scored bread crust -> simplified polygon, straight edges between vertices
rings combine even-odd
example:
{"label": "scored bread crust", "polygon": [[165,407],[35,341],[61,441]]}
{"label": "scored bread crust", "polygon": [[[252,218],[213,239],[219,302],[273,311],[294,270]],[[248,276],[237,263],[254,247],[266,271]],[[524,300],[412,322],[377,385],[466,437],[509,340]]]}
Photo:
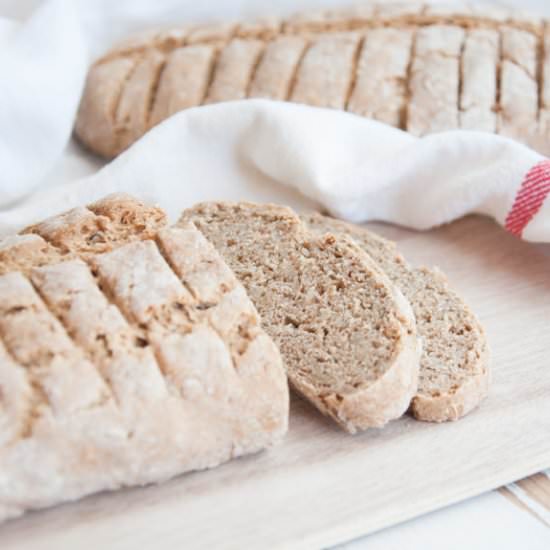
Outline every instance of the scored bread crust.
{"label": "scored bread crust", "polygon": [[[418,392],[411,402],[411,412],[419,420],[437,422],[457,420],[477,407],[488,394],[491,376],[490,365],[490,353],[483,328],[469,308],[457,294],[449,288],[446,278],[438,269],[412,268],[396,250],[395,244],[362,227],[314,213],[303,215],[302,219],[311,229],[320,233],[327,231],[339,232],[353,238],[372,258],[409,300],[416,317],[418,333],[423,340],[424,348],[420,366],[420,379]],[[457,316],[442,326],[440,331],[455,331],[456,337],[441,336],[442,343],[449,347],[447,359],[457,357],[456,366],[430,357],[432,353],[436,355],[439,338],[433,334],[431,324],[424,319],[426,314],[425,299],[430,303],[434,302],[434,310],[445,308],[458,312]],[[438,369],[442,377],[441,383],[429,384],[428,373],[437,377]],[[466,340],[460,338],[465,332],[472,336]],[[456,378],[450,387],[447,378],[452,379],[453,373]],[[459,326],[454,326],[458,319]]]}
{"label": "scored bread crust", "polygon": [[234,457],[259,451],[279,441],[286,432],[288,420],[288,386],[278,349],[262,329],[257,312],[237,279],[208,241],[193,225],[167,226],[165,213],[125,195],[113,195],[84,208],[77,208],[28,228],[24,233],[0,240],[0,521],[36,509],[79,498],[98,491],[157,482],[191,470],[213,467]]}
{"label": "scored bread crust", "polygon": [[[242,282],[261,315],[264,327],[280,348],[291,386],[350,433],[371,427],[380,427],[405,413],[417,388],[419,361],[421,350],[410,305],[400,292],[361,249],[349,237],[329,234],[318,236],[308,232],[295,213],[285,206],[220,202],[200,204],[183,212],[180,223],[192,221],[215,246]],[[358,358],[352,348],[372,345],[393,345],[389,357],[378,360],[367,351]],[[336,330],[333,326],[350,311],[359,310],[360,324],[358,331],[353,318],[346,317],[347,325]],[[341,360],[330,354],[332,342],[326,338],[337,331],[337,353]],[[332,380],[330,376],[345,378],[349,372],[350,383]],[[359,287],[360,297],[353,286],[355,279],[365,280]],[[395,341],[381,337],[385,330],[394,335]],[[370,314],[364,311],[381,307],[381,312]]]}
{"label": "scored bread crust", "polygon": [[454,4],[436,7],[421,3],[386,3],[300,14],[281,20],[270,18],[249,22],[232,22],[184,27],[168,31],[149,32],[111,50],[90,68],[76,121],[75,134],[93,152],[111,159],[155,125],[180,110],[214,102],[248,98],[261,98],[292,101],[323,107],[341,109],[381,121],[418,135],[461,128],[494,132],[524,141],[544,154],[549,154],[550,79],[546,78],[550,65],[550,25],[543,19],[512,10]]}

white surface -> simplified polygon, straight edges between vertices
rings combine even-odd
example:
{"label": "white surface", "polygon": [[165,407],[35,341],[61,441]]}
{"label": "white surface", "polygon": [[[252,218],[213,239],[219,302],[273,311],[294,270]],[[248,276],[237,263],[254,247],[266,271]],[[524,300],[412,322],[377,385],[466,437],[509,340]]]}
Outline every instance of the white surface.
{"label": "white surface", "polygon": [[[0,157],[2,165],[0,196],[4,203],[24,194],[33,188],[53,188],[95,172],[102,162],[85,154],[72,143],[62,152],[68,139],[76,103],[74,91],[80,87],[88,60],[124,32],[129,26],[110,25],[102,38],[98,38],[94,49],[84,55],[79,37],[75,35],[69,64],[64,63],[66,50],[37,48],[43,57],[52,52],[61,59],[57,74],[46,73],[51,84],[45,88],[36,85],[36,75],[22,72],[7,59],[5,46],[0,54],[0,66],[10,74],[10,81],[32,78],[33,85],[28,87],[28,80],[23,80],[36,103],[34,108],[28,111],[25,96],[16,98],[23,109],[19,111],[11,109],[16,93],[10,92],[4,78],[0,94]],[[498,494],[492,493],[389,529],[346,546],[350,548],[386,549],[421,548],[427,550],[444,548],[499,549],[525,548],[536,550],[550,548],[550,531],[526,513],[515,507]],[[265,4],[257,0],[226,2],[155,2],[156,9],[177,5],[182,9],[195,10],[197,20],[235,16],[250,16],[266,10],[287,13],[313,5],[344,4],[349,2],[289,1]],[[40,0],[0,0],[0,15],[23,18]],[[68,30],[61,25],[71,13],[71,6],[81,2],[60,2],[57,21],[60,25],[53,34],[66,39]],[[49,208],[62,209],[89,191],[79,191],[75,196],[71,193],[50,200]],[[0,41],[9,42],[18,31],[13,24],[0,19]],[[11,224],[24,222],[26,215],[41,217],[41,209],[35,206],[23,213],[18,222],[10,215],[0,214],[0,219]],[[549,11],[546,0],[517,2],[500,2],[506,4]],[[215,179],[225,182],[224,173],[201,177],[193,183],[206,183]],[[150,13],[132,22],[132,28],[136,29],[148,25]],[[275,200],[286,192],[273,186],[259,192],[268,193]],[[65,84],[69,78],[74,95],[67,94],[67,88],[55,86],[60,77]],[[116,5],[122,14],[125,5],[141,5],[145,2],[118,1]],[[181,176],[181,186],[191,185],[184,172]],[[45,26],[39,31],[51,35],[54,28]],[[298,196],[288,194],[286,202],[298,201]],[[55,98],[53,103],[41,103],[42,97]],[[550,218],[549,204],[541,215]],[[111,11],[115,3],[110,1],[104,3]],[[90,181],[94,186],[105,176]],[[123,167],[114,167],[115,171],[124,171]],[[165,20],[175,21],[172,14]]]}
{"label": "white surface", "polygon": [[550,530],[528,513],[520,512],[516,506],[497,492],[492,492],[456,505],[382,531],[337,547],[338,550],[402,550],[406,548],[410,550],[420,549],[425,550],[505,550],[509,549],[546,550],[550,547]]}
{"label": "white surface", "polygon": [[550,526],[550,509],[540,503],[528,494],[528,493],[515,483],[513,483],[506,486],[509,491],[524,505],[547,525]]}

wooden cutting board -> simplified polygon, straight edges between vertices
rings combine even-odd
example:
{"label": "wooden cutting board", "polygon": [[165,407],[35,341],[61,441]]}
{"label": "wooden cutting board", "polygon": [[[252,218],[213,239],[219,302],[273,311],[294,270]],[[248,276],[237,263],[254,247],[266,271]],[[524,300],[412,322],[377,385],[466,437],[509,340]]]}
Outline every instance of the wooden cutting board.
{"label": "wooden cutting board", "polygon": [[108,548],[112,550],[142,548],[180,549],[185,548],[301,548],[326,547],[388,526],[494,488],[550,467],[550,247],[523,244],[486,219],[471,217],[432,232],[419,233],[378,225],[377,230],[399,241],[402,250],[412,262],[439,265],[477,313],[486,327],[493,352],[493,387],[489,398],[480,409],[459,422],[439,425],[416,422],[410,418],[403,418],[384,429],[353,436],[343,433],[304,402],[293,399],[289,434],[282,445],[256,456],[239,459],[214,470],[186,475],[163,485],[94,496],[80,502],[29,515],[0,527],[0,549],[7,550]]}

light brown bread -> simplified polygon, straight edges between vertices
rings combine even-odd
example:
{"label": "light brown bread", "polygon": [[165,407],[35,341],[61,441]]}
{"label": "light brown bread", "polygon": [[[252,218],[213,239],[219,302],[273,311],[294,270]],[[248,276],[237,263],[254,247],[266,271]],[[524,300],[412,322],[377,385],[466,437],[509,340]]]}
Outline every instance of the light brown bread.
{"label": "light brown bread", "polygon": [[410,305],[364,252],[347,237],[329,234],[318,236],[310,233],[291,210],[282,206],[245,203],[203,203],[183,212],[180,223],[186,224],[192,221],[215,246],[243,284],[262,317],[263,326],[280,348],[291,385],[321,411],[350,432],[380,426],[404,413],[416,391],[420,350]]}
{"label": "light brown bread", "polygon": [[279,20],[271,18],[256,21],[189,27],[143,35],[115,49],[97,61],[90,69],[74,131],[82,143],[101,156],[114,157],[161,120],[180,110],[209,103],[247,98],[269,98],[345,110],[379,120],[418,135],[460,128],[495,132],[518,139],[550,155],[549,77],[550,66],[549,25],[540,18],[505,9],[461,4],[430,5],[419,2],[383,2],[350,8],[306,13]]}
{"label": "light brown bread", "polygon": [[260,326],[259,316],[240,283],[203,235],[191,224],[168,227],[164,213],[126,196],[116,195],[37,224],[22,234],[0,241],[0,489],[0,521],[32,509],[41,508],[103,490],[159,482],[186,471],[213,467],[229,459],[269,447],[285,434],[288,418],[288,386],[278,350]]}
{"label": "light brown bread", "polygon": [[438,270],[423,268],[415,268],[409,265],[397,250],[395,244],[378,236],[367,229],[318,214],[309,214],[302,217],[309,227],[321,234],[329,231],[349,235],[364,249],[408,299],[415,315],[418,333],[423,342],[418,392],[411,403],[411,412],[420,420],[441,422],[460,418],[476,407],[487,395],[490,379],[489,351],[483,328],[467,305],[449,286],[445,276]]}

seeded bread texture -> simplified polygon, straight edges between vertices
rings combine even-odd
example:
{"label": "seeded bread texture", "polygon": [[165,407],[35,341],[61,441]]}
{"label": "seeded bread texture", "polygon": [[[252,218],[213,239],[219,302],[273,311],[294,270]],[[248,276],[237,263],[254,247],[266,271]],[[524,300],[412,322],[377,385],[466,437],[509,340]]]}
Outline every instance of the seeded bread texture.
{"label": "seeded bread texture", "polygon": [[287,207],[246,203],[204,203],[184,212],[180,223],[193,222],[216,247],[242,283],[261,315],[264,328],[280,348],[291,385],[318,408],[349,432],[380,426],[404,413],[416,391],[420,350],[413,317],[408,303],[363,251],[348,238],[329,234],[318,236],[308,232],[297,216]]}
{"label": "seeded bread texture", "polygon": [[153,126],[179,110],[214,102],[260,97],[339,109],[380,120],[418,135],[461,128],[499,133],[523,141],[548,156],[549,152],[550,58],[550,25],[544,20],[515,10],[458,3],[433,6],[419,2],[383,2],[300,14],[281,20],[270,18],[249,22],[210,24],[148,33],[110,51],[91,66],[74,130],[82,143],[104,157],[114,157]]}
{"label": "seeded bread texture", "polygon": [[321,234],[330,231],[350,236],[364,249],[408,299],[415,315],[418,333],[423,342],[418,391],[411,404],[411,411],[418,420],[441,422],[458,419],[477,407],[487,394],[490,381],[489,350],[483,328],[470,309],[450,287],[444,275],[439,270],[411,267],[397,251],[395,244],[380,237],[367,229],[318,214],[309,214],[301,217],[309,227]]}
{"label": "seeded bread texture", "polygon": [[31,510],[78,498],[94,492],[161,481],[190,470],[212,467],[232,458],[257,451],[276,443],[286,433],[288,418],[288,387],[279,351],[261,327],[258,315],[242,286],[212,246],[192,224],[168,227],[164,213],[127,196],[116,195],[36,224],[22,234],[0,240],[0,493],[0,521]]}

